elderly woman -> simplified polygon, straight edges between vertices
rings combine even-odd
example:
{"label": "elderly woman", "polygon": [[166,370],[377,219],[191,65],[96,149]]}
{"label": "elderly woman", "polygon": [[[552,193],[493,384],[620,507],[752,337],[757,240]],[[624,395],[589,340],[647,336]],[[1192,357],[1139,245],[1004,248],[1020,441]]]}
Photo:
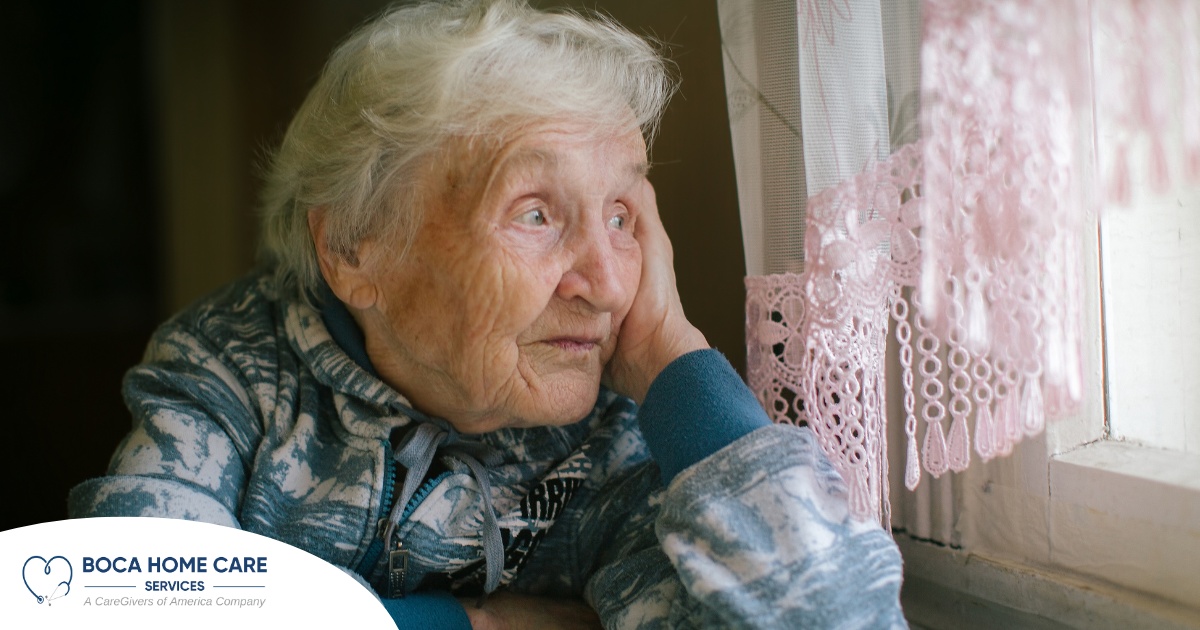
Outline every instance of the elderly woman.
{"label": "elderly woman", "polygon": [[[219,291],[163,324],[123,386],[135,425],[112,459],[109,475],[80,484],[69,497],[73,516],[148,515],[202,520],[250,530],[298,546],[363,578],[402,627],[483,627],[492,622],[541,627],[574,621],[616,627],[901,627],[899,554],[879,526],[849,520],[844,488],[806,429],[772,425],[733,370],[686,318],[677,296],[669,246],[648,181],[647,142],[673,88],[660,57],[647,43],[606,19],[542,13],[506,0],[424,4],[394,9],[355,32],[335,53],[287,131],[269,172],[264,209],[266,268]],[[470,597],[495,592],[478,608]]]}

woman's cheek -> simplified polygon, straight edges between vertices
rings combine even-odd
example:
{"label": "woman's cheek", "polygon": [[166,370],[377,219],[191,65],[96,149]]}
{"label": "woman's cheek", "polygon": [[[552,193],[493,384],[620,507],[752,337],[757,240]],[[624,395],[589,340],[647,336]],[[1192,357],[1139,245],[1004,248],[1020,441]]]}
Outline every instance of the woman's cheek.
{"label": "woman's cheek", "polygon": [[480,281],[473,289],[484,303],[480,311],[485,321],[479,322],[489,327],[495,336],[506,338],[515,337],[531,326],[547,305],[557,283],[557,265],[546,256],[531,256],[522,252],[503,251],[479,264],[491,270],[486,280]]}

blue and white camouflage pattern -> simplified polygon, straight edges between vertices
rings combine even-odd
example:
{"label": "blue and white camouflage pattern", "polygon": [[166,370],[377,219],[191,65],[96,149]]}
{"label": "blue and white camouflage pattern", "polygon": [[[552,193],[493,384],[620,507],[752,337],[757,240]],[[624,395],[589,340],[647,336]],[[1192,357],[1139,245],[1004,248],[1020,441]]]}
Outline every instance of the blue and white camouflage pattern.
{"label": "blue and white camouflage pattern", "polygon": [[[567,427],[502,430],[476,437],[504,454],[502,463],[487,470],[506,552],[502,584],[521,593],[584,596],[609,628],[906,628],[899,604],[901,561],[896,545],[877,524],[855,521],[848,514],[846,488],[807,429],[776,425],[754,431],[680,473],[665,489],[637,425],[635,404],[603,389],[590,416]],[[372,567],[362,567],[383,517],[391,432],[414,421],[403,414],[407,400],[352,361],[330,336],[318,310],[276,293],[269,273],[253,273],[170,319],[154,334],[142,363],[127,374],[124,391],[134,427],[114,453],[107,476],[80,483],[69,496],[71,516],[155,516],[199,520],[246,529],[296,546],[364,577],[381,589],[386,553]],[[411,553],[408,588],[447,588],[467,593],[484,579],[480,485],[466,469],[447,460],[448,471],[438,477],[397,531]]]}

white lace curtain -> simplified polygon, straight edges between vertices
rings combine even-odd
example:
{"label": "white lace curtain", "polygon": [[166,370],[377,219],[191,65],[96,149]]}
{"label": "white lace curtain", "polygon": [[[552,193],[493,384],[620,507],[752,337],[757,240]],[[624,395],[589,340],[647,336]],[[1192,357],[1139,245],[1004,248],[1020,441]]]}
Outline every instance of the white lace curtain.
{"label": "white lace curtain", "polygon": [[[890,334],[899,353],[900,413],[891,420],[905,424],[905,486],[914,490],[924,471],[935,476],[969,467],[972,450],[984,459],[1009,454],[1015,443],[1042,430],[1045,419],[1069,412],[1081,395],[1079,308],[1082,238],[1093,237],[1097,189],[1118,202],[1126,195],[1134,155],[1144,154],[1151,177],[1200,176],[1200,3],[1185,0],[1112,0],[1051,2],[1023,0],[719,0],[727,88],[746,255],[748,382],[777,422],[808,423],[850,486],[852,509],[859,515],[888,519],[885,352]],[[1112,118],[1122,130],[1097,154],[1093,116]],[[1164,141],[1172,113],[1184,122],[1176,141]],[[1131,46],[1094,47],[1097,31]]]}

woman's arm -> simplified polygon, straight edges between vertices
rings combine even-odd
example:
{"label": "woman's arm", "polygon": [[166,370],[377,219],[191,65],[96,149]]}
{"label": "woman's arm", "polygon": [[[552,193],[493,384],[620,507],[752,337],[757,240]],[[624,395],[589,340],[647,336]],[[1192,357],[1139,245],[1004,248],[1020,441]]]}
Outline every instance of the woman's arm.
{"label": "woman's arm", "polygon": [[[675,284],[669,241],[659,221],[652,188],[647,182],[635,232],[643,254],[641,285],[625,322],[608,373],[613,388],[641,402],[638,422],[661,473],[662,491],[643,493],[643,508],[623,506],[612,546],[619,551],[604,555],[588,583],[585,596],[595,605],[606,627],[728,628],[865,627],[906,627],[898,602],[902,561],[892,539],[877,524],[853,520],[849,515],[846,488],[807,428],[773,425],[730,365],[705,342],[683,313]],[[612,521],[599,512],[589,518],[597,522]],[[621,501],[598,501],[599,511]]]}
{"label": "woman's arm", "polygon": [[500,591],[490,595],[480,607],[475,600],[461,600],[461,604],[466,611],[472,630],[591,630],[601,628],[599,618],[593,609],[582,600],[528,596],[505,591]]}
{"label": "woman's arm", "polygon": [[134,424],[111,458],[107,476],[85,481],[70,492],[68,503],[70,517],[111,516],[152,516],[203,521],[239,528],[238,511],[249,468],[261,436],[260,425],[250,406],[250,400],[238,376],[216,358],[216,351],[201,337],[168,323],[156,333],[146,352],[144,363],[131,370],[126,376],[122,390]]}
{"label": "woman's arm", "polygon": [[[606,627],[727,628],[865,627],[894,628],[906,626],[898,603],[902,561],[892,539],[877,524],[851,519],[845,486],[808,429],[782,425],[763,426],[743,433],[711,454],[700,455],[721,440],[709,440],[714,435],[732,436],[723,425],[739,425],[763,413],[761,408],[745,409],[746,397],[753,398],[729,365],[708,351],[686,355],[669,366],[650,389],[639,421],[664,429],[645,432],[652,452],[670,454],[662,468],[665,490],[644,493],[644,508],[624,511],[615,519],[601,507],[589,519],[618,527],[612,548],[589,581],[585,595],[596,607]],[[690,427],[675,434],[665,427]],[[695,436],[707,424],[706,436]],[[600,501],[598,507],[620,503]]]}
{"label": "woman's arm", "polygon": [[[129,371],[122,390],[133,420],[133,428],[115,451],[106,476],[85,481],[71,491],[68,502],[70,517],[119,516],[151,516],[203,521],[238,528],[240,508],[256,452],[262,441],[262,421],[251,396],[252,387],[237,371],[219,359],[220,350],[202,334],[175,322],[164,325],[150,342],[142,364]],[[465,608],[449,593],[415,593],[403,599],[381,600],[399,628],[471,629]]]}

